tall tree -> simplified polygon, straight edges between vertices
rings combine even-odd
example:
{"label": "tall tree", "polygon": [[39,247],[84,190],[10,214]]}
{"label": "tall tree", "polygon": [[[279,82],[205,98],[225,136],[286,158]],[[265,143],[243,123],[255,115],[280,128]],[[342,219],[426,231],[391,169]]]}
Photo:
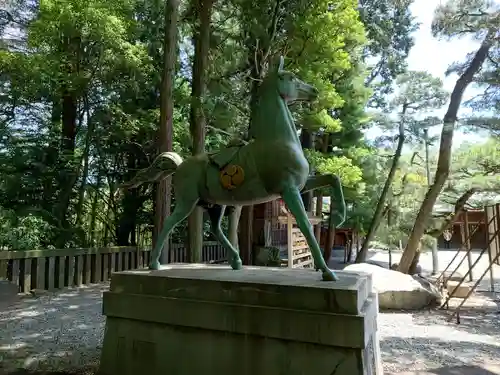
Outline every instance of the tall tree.
{"label": "tall tree", "polygon": [[[174,109],[173,102],[173,92],[175,76],[175,70],[177,59],[177,42],[178,26],[179,0],[167,0],[165,6],[164,45],[163,50],[164,58],[164,62],[160,96],[160,120],[158,132],[158,153],[172,151],[173,147],[173,113]],[[154,222],[153,247],[155,247],[156,239],[163,226],[164,220],[170,214],[171,202],[171,176],[157,184],[154,208],[155,215]],[[168,263],[168,245],[166,242],[162,251],[162,256],[161,263]]]}
{"label": "tall tree", "polygon": [[[447,180],[450,172],[451,149],[458,113],[465,90],[473,81],[475,76],[480,70],[486,60],[491,49],[498,44],[497,32],[499,25],[499,13],[495,10],[490,13],[481,11],[477,13],[479,3],[463,0],[451,0],[437,8],[433,28],[434,34],[449,37],[457,37],[470,32],[481,37],[482,41],[478,49],[459,70],[459,77],[451,94],[447,111],[443,118],[443,122],[437,167],[433,183],[429,188],[419,211],[398,268],[402,272],[408,272],[415,256],[421,239],[425,232],[426,226],[432,213],[433,207]],[[486,11],[488,3],[484,0],[483,4]]]}
{"label": "tall tree", "polygon": [[[436,121],[432,118],[421,118],[427,112],[441,107],[444,103],[446,95],[442,87],[442,81],[425,72],[412,71],[398,77],[396,84],[398,88],[396,95],[387,110],[390,111],[399,112],[399,118],[394,122],[384,114],[378,124],[383,133],[392,132],[396,129],[397,133],[395,137],[397,140],[397,145],[385,183],[380,195],[367,235],[361,249],[356,258],[356,262],[365,262],[368,251],[370,242],[374,237],[377,230],[381,222],[388,198],[396,173],[406,139],[422,132],[421,128],[425,128],[431,123]],[[388,141],[387,136],[379,137],[379,141]]]}
{"label": "tall tree", "polygon": [[[205,142],[206,120],[204,109],[205,95],[207,76],[207,67],[210,45],[211,23],[212,12],[214,0],[193,0],[192,8],[196,17],[196,21],[194,30],[194,56],[192,74],[192,85],[190,115],[190,128],[193,141],[192,151],[193,155],[203,153],[205,149]],[[190,262],[201,262],[201,252],[203,244],[203,212],[201,207],[196,207],[192,214],[190,215],[188,225],[189,230],[188,235],[189,240],[188,245],[188,258]]]}

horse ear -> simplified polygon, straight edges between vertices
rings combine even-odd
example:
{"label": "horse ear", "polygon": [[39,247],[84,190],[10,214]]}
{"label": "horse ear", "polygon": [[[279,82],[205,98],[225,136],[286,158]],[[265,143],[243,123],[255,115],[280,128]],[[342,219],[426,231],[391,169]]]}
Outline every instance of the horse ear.
{"label": "horse ear", "polygon": [[284,57],[282,56],[280,56],[279,63],[277,71],[278,73],[283,71],[284,65]]}

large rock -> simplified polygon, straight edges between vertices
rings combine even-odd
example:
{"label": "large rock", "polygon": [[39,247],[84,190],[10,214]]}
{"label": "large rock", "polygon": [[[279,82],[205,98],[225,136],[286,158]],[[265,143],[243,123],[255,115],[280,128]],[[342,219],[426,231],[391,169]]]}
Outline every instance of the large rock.
{"label": "large rock", "polygon": [[[420,264],[417,264],[415,271],[415,275],[419,275],[422,274],[422,268]],[[398,263],[394,263],[390,268],[391,270],[395,270],[396,271],[399,265]]]}
{"label": "large rock", "polygon": [[371,274],[373,279],[373,291],[379,294],[379,309],[398,309],[411,310],[420,309],[428,307],[435,307],[441,305],[443,297],[439,290],[433,284],[423,277],[407,275],[397,271],[387,269],[376,265],[364,263],[348,265],[344,270],[350,272]]}

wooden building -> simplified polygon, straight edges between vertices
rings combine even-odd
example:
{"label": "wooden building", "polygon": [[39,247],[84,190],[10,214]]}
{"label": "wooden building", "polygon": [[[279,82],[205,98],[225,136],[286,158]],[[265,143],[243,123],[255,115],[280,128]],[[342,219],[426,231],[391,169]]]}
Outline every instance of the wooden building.
{"label": "wooden building", "polygon": [[[254,206],[253,219],[253,241],[254,247],[259,246],[265,246],[266,242],[264,226],[266,222],[270,222],[270,240],[267,246],[271,246],[279,248],[285,254],[289,249],[289,226],[286,219],[286,207],[283,200],[279,199],[274,201]],[[335,232],[334,249],[347,249],[357,243],[357,239],[353,230],[349,228],[337,228]],[[323,222],[321,226],[320,247],[324,248],[327,235],[328,227],[327,223]],[[319,219],[311,216],[311,222],[314,224],[318,223]]]}
{"label": "wooden building", "polygon": [[[468,223],[468,232],[470,233],[474,232],[471,237],[470,242],[472,248],[483,249],[487,246],[487,231],[485,217],[485,210],[467,210],[459,215],[452,228],[452,236],[450,242],[450,248],[459,248],[465,239],[466,229],[465,227]],[[438,237],[438,248],[445,248],[445,241],[443,236]],[[447,212],[440,212],[440,214],[447,214]]]}

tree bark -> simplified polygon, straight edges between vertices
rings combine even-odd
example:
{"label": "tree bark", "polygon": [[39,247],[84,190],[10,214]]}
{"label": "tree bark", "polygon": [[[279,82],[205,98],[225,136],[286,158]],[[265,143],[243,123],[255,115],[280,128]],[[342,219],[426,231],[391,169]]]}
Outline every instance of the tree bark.
{"label": "tree bark", "polygon": [[[157,142],[158,153],[172,151],[173,145],[173,113],[174,105],[173,92],[175,76],[175,69],[177,58],[177,52],[179,0],[167,0],[165,7],[164,57],[163,60],[163,71],[160,94],[160,119]],[[155,187],[154,206],[153,248],[155,246],[158,235],[163,226],[165,218],[170,215],[171,203],[171,175],[169,177],[158,182]],[[168,263],[168,240],[163,245],[160,262],[163,264]]]}
{"label": "tree bark", "polygon": [[[322,217],[323,195],[321,193],[317,195],[316,200],[316,209],[315,216],[322,218]],[[321,242],[321,237],[322,221],[320,221],[315,227],[315,236],[318,243],[319,245]]]}
{"label": "tree bark", "polygon": [[90,218],[89,235],[89,241],[90,247],[95,247],[97,243],[95,234],[96,230],[97,212],[99,201],[99,194],[98,192],[100,187],[102,175],[101,177],[101,170],[102,169],[98,168],[97,175],[97,179],[95,184],[95,188],[93,192],[91,214]]}
{"label": "tree bark", "polygon": [[[331,225],[331,220],[327,221],[329,222],[327,234],[325,241],[325,246],[323,254],[326,263],[328,264],[329,261],[331,256],[332,251],[335,241],[335,235],[336,231],[335,230],[335,226]],[[329,211],[330,218],[334,213],[334,203],[331,199],[330,202],[330,213]]]}
{"label": "tree bark", "polygon": [[428,234],[436,238],[436,239],[442,235],[444,231],[448,229],[455,223],[462,212],[464,212],[464,209],[467,202],[475,193],[480,189],[472,188],[462,194],[456,202],[454,206],[454,212],[447,217],[443,222],[438,229],[430,231],[426,234]]}
{"label": "tree bark", "polygon": [[[430,165],[429,148],[429,139],[428,128],[424,128],[424,132],[425,160],[426,170],[427,186],[431,185]],[[439,267],[439,262],[438,251],[437,240],[436,243],[432,248],[432,275],[437,275]]]}
{"label": "tree bark", "polygon": [[[303,128],[301,134],[300,141],[301,139],[301,145],[303,149],[311,149],[313,148],[314,140],[314,134],[310,131],[307,129]],[[301,195],[304,205],[306,212],[310,213],[312,208],[313,191],[311,191],[301,194]],[[310,174],[312,174],[312,171],[310,171]]]}
{"label": "tree bark", "polygon": [[229,217],[228,239],[234,247],[239,247],[238,238],[238,228],[241,214],[242,210],[242,206],[234,206],[231,211]]}
{"label": "tree bark", "polygon": [[361,249],[358,253],[355,262],[360,263],[366,261],[370,242],[373,238],[383,218],[386,206],[386,201],[393,182],[404,144],[405,140],[405,131],[404,124],[405,126],[404,116],[406,115],[407,105],[404,103],[401,114],[401,119],[399,125],[399,134],[397,147],[392,162],[391,168],[378,201],[374,215]]}
{"label": "tree bark", "polygon": [[492,42],[492,37],[496,31],[489,31],[467,69],[463,73],[456,82],[455,86],[451,94],[448,108],[443,120],[443,126],[442,130],[437,168],[433,184],[429,188],[418,212],[414,225],[404,252],[400,261],[398,269],[401,272],[407,273],[415,256],[420,240],[424,233],[427,222],[431,215],[435,203],[442,189],[448,178],[450,168],[451,150],[457,114],[460,107],[465,90],[472,81],[474,76],[481,68],[488,55]]}
{"label": "tree bark", "polygon": [[85,145],[83,155],[82,157],[83,161],[83,166],[82,179],[78,194],[78,201],[76,209],[76,226],[79,227],[81,226],[83,218],[83,205],[85,197],[85,194],[89,172],[89,165],[90,147],[93,136],[94,128],[94,122],[91,118],[89,104],[87,98],[85,98],[84,103],[87,121],[87,133],[85,139]]}
{"label": "tree bark", "polygon": [[[206,75],[210,40],[211,17],[214,0],[194,0],[194,8],[198,16],[198,23],[195,30],[194,43],[194,53],[190,117],[190,128],[193,141],[193,147],[192,151],[193,155],[199,154],[204,152],[206,120],[203,109],[203,100],[205,92]],[[201,262],[203,241],[203,212],[201,207],[196,207],[192,214],[190,215],[188,223],[188,260],[191,262]]]}

